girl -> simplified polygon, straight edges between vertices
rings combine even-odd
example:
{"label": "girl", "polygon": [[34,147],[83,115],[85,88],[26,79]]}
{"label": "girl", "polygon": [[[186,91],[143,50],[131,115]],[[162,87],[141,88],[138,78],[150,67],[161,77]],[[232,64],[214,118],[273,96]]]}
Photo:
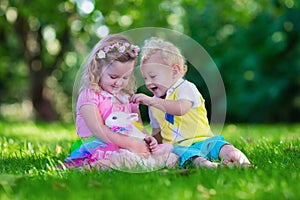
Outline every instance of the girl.
{"label": "girl", "polygon": [[[135,86],[133,72],[139,50],[138,46],[133,45],[123,35],[115,34],[107,37],[96,44],[83,67],[84,71],[81,81],[82,86],[80,89],[76,109],[76,128],[79,139],[72,146],[72,151],[70,155],[66,160],[66,165],[80,167],[80,166],[111,167],[124,165],[128,167],[135,163],[132,159],[139,158],[146,161],[146,164],[150,162],[148,158],[151,152],[156,152],[157,148],[157,141],[151,136],[145,137],[144,141],[135,139],[131,137],[114,132],[105,125],[105,119],[113,112],[125,112],[130,113],[134,112],[140,115],[138,105],[128,101],[130,97],[134,92]],[[124,163],[120,164],[120,158],[124,156]],[[142,123],[140,119],[139,116],[139,122]]]}

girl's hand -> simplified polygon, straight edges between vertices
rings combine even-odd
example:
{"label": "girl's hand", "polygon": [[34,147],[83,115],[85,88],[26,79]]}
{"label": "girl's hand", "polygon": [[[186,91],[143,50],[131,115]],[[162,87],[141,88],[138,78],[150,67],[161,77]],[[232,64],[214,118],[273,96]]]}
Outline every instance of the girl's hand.
{"label": "girl's hand", "polygon": [[144,140],[148,145],[149,149],[151,152],[155,152],[157,150],[158,144],[157,140],[152,136],[148,136],[144,138]]}
{"label": "girl's hand", "polygon": [[128,148],[128,150],[132,151],[132,152],[136,153],[140,156],[144,158],[145,158],[149,157],[150,153],[149,149],[146,143],[143,141],[132,139]]}
{"label": "girl's hand", "polygon": [[131,100],[132,102],[141,104],[149,106],[150,104],[151,106],[151,102],[152,98],[144,94],[134,94],[131,98]]}

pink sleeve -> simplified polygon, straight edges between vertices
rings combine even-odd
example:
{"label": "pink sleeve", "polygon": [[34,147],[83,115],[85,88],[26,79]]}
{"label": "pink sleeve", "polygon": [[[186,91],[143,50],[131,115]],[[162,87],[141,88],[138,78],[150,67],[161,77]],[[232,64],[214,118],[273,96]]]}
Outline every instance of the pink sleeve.
{"label": "pink sleeve", "polygon": [[97,106],[99,102],[99,97],[96,93],[96,92],[90,89],[83,89],[80,93],[78,98],[77,105],[78,110],[81,106],[86,105],[95,105]]}
{"label": "pink sleeve", "polygon": [[131,111],[133,112],[137,110],[139,108],[139,104],[130,102]]}
{"label": "pink sleeve", "polygon": [[80,93],[77,101],[76,120],[76,127],[77,133],[79,137],[88,137],[93,135],[93,134],[89,129],[86,124],[83,118],[80,113],[80,110],[81,106],[86,105],[94,105],[97,107],[100,102],[100,98],[102,97],[92,90],[88,89],[83,89]]}

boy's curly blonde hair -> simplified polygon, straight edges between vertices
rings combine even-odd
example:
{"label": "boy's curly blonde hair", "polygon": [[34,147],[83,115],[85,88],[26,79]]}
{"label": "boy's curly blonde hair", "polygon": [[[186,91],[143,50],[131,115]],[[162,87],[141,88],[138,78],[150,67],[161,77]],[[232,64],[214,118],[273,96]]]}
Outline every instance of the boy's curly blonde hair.
{"label": "boy's curly blonde hair", "polygon": [[171,67],[176,64],[180,67],[180,73],[183,77],[187,71],[187,67],[185,59],[182,55],[179,49],[173,44],[171,42],[165,41],[159,38],[155,37],[151,37],[150,39],[146,40],[145,39],[144,45],[142,48],[142,55],[141,62],[142,64],[154,54],[158,52],[160,53],[162,58],[166,65],[171,66]]}
{"label": "boy's curly blonde hair", "polygon": [[[129,48],[126,48],[124,52],[116,51],[111,51],[106,54],[105,58],[98,59],[97,53],[102,50],[106,47],[114,44],[119,43],[126,44],[124,43],[132,44],[127,38],[122,35],[118,34],[112,34],[101,40],[96,44],[91,52],[83,66],[84,68],[83,75],[81,80],[82,88],[87,88],[92,89],[97,92],[99,92],[102,90],[99,84],[103,72],[103,68],[109,66],[112,62],[117,61],[124,63],[126,62],[133,61],[136,63],[137,56],[136,53]],[[134,75],[132,74],[129,80],[128,86],[123,90],[126,93],[131,95],[135,92],[136,88]]]}

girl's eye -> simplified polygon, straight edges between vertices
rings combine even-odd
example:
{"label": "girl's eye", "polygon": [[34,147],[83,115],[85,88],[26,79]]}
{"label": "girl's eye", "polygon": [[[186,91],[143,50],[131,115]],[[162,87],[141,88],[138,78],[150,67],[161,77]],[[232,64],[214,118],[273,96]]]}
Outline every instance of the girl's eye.
{"label": "girl's eye", "polygon": [[151,79],[153,79],[157,76],[155,75],[150,76]]}
{"label": "girl's eye", "polygon": [[124,80],[128,80],[130,78],[128,77],[123,77]]}
{"label": "girl's eye", "polygon": [[110,76],[111,79],[115,79],[119,77],[116,76]]}

